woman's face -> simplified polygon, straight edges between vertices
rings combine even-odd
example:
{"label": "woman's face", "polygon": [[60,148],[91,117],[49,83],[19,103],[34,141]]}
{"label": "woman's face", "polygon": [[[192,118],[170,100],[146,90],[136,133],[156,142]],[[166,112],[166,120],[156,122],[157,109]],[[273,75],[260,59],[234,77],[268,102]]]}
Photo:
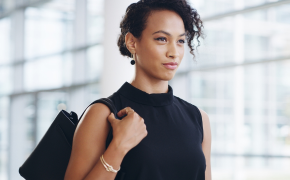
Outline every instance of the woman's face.
{"label": "woman's face", "polygon": [[[184,24],[182,18],[178,14],[173,11],[165,10],[160,10],[158,11],[153,11],[149,17],[148,16],[146,27],[143,31],[141,36],[140,41],[136,41],[136,46],[135,46],[137,62],[136,65],[137,70],[145,73],[152,78],[154,78],[168,81],[168,80],[172,79],[174,75],[182,60],[184,54],[185,32]],[[170,67],[164,65],[164,63],[169,63],[173,62],[177,63],[176,69],[170,69]]]}

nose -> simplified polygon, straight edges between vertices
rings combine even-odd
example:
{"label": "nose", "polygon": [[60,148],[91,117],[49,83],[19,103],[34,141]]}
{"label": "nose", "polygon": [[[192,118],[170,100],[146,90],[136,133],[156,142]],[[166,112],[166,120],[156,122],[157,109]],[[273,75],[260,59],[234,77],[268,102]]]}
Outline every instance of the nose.
{"label": "nose", "polygon": [[168,46],[167,57],[174,59],[179,56],[177,48],[177,45],[174,43],[169,43]]}

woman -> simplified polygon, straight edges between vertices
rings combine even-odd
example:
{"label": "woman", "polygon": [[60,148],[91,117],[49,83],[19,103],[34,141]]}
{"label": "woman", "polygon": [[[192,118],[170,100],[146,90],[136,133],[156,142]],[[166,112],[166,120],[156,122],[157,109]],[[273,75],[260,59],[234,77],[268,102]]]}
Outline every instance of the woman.
{"label": "woman", "polygon": [[[167,83],[173,77],[182,60],[184,53],[184,44],[186,40],[192,54],[193,54],[192,40],[202,35],[202,23],[196,10],[191,8],[185,0],[144,0],[132,4],[128,7],[120,25],[121,33],[118,43],[121,54],[133,58],[131,62],[135,67],[135,77],[131,83],[126,82],[111,97],[118,111],[118,117],[121,121],[115,118],[106,105],[97,103],[89,107],[80,121],[75,132],[70,160],[66,171],[65,180],[111,180],[115,179],[130,180],[211,180],[211,167],[210,160],[211,136],[209,119],[206,113],[195,106],[173,95],[173,88]],[[106,148],[106,140],[112,127],[113,138]]]}

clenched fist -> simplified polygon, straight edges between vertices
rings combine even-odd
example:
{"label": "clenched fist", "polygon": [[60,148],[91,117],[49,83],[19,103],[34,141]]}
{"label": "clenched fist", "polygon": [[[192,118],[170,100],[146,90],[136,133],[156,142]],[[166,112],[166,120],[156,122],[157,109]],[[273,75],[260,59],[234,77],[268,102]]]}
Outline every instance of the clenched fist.
{"label": "clenched fist", "polygon": [[142,139],[146,137],[148,133],[144,121],[144,119],[137,114],[132,108],[128,107],[126,107],[117,113],[118,117],[126,116],[121,120],[115,118],[113,113],[110,114],[107,118],[111,125],[113,130],[113,140],[119,147],[123,148],[127,152],[141,142]]}

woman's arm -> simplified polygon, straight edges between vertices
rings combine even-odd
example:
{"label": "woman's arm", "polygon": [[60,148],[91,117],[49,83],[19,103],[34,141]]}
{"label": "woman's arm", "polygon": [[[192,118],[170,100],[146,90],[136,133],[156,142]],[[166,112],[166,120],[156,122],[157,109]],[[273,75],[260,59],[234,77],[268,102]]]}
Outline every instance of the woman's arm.
{"label": "woman's arm", "polygon": [[115,179],[116,173],[106,171],[105,167],[103,165],[100,160],[100,156],[104,153],[104,158],[107,163],[113,166],[114,169],[119,169],[121,163],[126,153],[120,146],[119,148],[113,139],[106,151],[105,149],[106,141],[110,126],[110,124],[107,119],[108,116],[111,112],[109,108],[105,105],[101,103],[97,103],[92,105],[87,109],[79,123],[75,132],[73,142],[72,150],[70,160],[66,172],[64,180],[88,180],[92,179],[97,180],[102,179],[111,180]]}
{"label": "woman's arm", "polygon": [[210,180],[212,179],[211,172],[211,162],[210,158],[211,154],[211,132],[209,118],[205,111],[199,109],[201,113],[202,117],[203,125],[203,129],[204,135],[202,145],[203,152],[205,156],[206,160],[206,167],[205,176],[205,180]]}
{"label": "woman's arm", "polygon": [[[70,159],[65,176],[65,180],[114,180],[117,174],[113,172],[107,172],[100,159],[100,157],[103,153],[104,160],[116,170],[118,170],[125,155],[143,139],[146,137],[148,132],[144,123],[144,119],[137,114],[134,110],[129,107],[124,108],[117,113],[117,116],[124,117],[120,120],[116,119],[107,106],[101,103],[96,103],[88,108],[83,117],[80,121],[74,134],[72,150]],[[113,139],[106,150],[106,141],[109,131],[110,125],[112,126],[113,132]]]}

